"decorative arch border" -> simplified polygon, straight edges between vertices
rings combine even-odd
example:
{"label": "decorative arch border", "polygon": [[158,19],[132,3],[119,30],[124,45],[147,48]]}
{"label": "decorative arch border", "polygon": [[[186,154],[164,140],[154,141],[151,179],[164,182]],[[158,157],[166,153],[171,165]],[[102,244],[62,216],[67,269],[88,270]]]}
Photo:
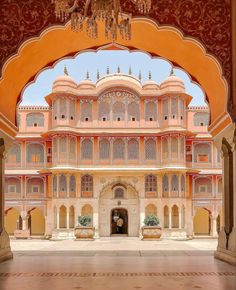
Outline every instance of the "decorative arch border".
{"label": "decorative arch border", "polygon": [[[103,33],[100,32],[100,38],[96,40],[89,39],[84,32],[78,33],[76,39],[81,38],[79,42],[75,40],[73,32],[69,30],[69,22],[64,26],[53,26],[43,31],[40,36],[29,40],[22,44],[18,51],[18,53],[7,60],[3,67],[3,74],[0,83],[0,90],[3,97],[0,104],[3,108],[3,112],[13,124],[15,121],[15,108],[20,99],[21,92],[25,85],[30,82],[44,69],[55,65],[58,59],[67,58],[79,53],[86,51],[96,51],[100,49],[124,49],[124,47],[130,51],[144,50],[153,57],[160,56],[170,60],[175,65],[179,66],[189,72],[195,81],[197,80],[202,86],[206,92],[211,111],[211,124],[210,129],[212,133],[217,134],[226,126],[232,122],[227,112],[228,86],[227,82],[223,75],[221,67],[216,58],[210,54],[206,53],[204,46],[193,38],[185,37],[178,29],[168,26],[159,26],[151,19],[138,17],[140,18],[134,18],[132,23],[133,37],[131,41],[126,41],[118,38],[117,44],[108,44]],[[61,45],[61,39],[70,44],[66,46]],[[8,104],[1,104],[7,96],[9,100]],[[19,71],[23,66],[27,68],[19,75]],[[97,29],[103,29],[100,22]],[[15,86],[10,86],[14,78]],[[31,59],[30,65],[28,60]]]}

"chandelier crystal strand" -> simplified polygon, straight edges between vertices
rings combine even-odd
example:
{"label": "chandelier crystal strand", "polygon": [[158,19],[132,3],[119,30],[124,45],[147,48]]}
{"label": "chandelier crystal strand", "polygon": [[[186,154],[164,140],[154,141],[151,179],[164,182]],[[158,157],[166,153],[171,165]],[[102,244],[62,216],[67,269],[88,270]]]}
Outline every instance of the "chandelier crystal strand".
{"label": "chandelier crystal strand", "polygon": [[[85,0],[84,11],[82,14],[82,9],[79,8],[79,0],[51,0],[55,5],[55,13],[56,17],[64,21],[69,17],[71,21],[71,29],[74,31],[82,30],[84,27],[83,23],[86,22],[86,32],[89,37],[94,38],[98,38],[98,26],[97,21],[101,21],[104,22],[105,30],[105,37],[110,40],[114,41],[117,39],[118,31],[123,40],[131,40],[131,21],[132,15],[124,16],[121,7],[120,0]],[[129,0],[136,5],[140,13],[145,14],[150,12],[152,0]],[[91,15],[88,15],[89,6],[91,11]],[[73,1],[73,5],[71,5]]]}

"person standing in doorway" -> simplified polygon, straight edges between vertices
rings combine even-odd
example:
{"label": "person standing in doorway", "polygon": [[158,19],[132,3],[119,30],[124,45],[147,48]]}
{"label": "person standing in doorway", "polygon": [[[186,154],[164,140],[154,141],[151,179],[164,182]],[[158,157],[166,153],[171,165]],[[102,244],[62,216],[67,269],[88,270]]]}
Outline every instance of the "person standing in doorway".
{"label": "person standing in doorway", "polygon": [[123,220],[120,216],[119,219],[117,221],[117,232],[120,234],[122,234],[122,229],[124,221]]}

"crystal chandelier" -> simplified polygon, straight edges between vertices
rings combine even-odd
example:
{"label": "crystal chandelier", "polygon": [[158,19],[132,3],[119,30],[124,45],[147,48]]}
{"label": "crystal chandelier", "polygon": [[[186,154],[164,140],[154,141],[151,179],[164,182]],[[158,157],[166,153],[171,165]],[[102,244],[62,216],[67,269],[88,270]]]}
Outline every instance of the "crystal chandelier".
{"label": "crystal chandelier", "polygon": [[[105,25],[105,34],[106,38],[112,40],[116,40],[118,32],[121,34],[122,39],[129,40],[131,39],[131,14],[124,16],[121,9],[120,0],[52,0],[53,3],[55,3],[55,11],[56,17],[62,20],[71,19],[71,30],[76,31],[81,30],[85,28],[88,36],[92,38],[97,38],[98,34],[97,21],[103,21]],[[140,13],[145,14],[149,13],[151,6],[151,0],[129,0],[136,5]],[[85,3],[83,8],[81,9],[79,5],[79,2]]]}

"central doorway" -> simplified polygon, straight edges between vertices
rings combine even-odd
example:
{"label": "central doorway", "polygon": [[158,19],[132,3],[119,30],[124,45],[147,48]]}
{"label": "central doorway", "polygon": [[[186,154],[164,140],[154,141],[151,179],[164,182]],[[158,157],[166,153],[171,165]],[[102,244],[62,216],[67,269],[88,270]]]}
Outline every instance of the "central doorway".
{"label": "central doorway", "polygon": [[111,211],[111,235],[128,235],[128,212],[126,209],[122,208],[116,208]]}

